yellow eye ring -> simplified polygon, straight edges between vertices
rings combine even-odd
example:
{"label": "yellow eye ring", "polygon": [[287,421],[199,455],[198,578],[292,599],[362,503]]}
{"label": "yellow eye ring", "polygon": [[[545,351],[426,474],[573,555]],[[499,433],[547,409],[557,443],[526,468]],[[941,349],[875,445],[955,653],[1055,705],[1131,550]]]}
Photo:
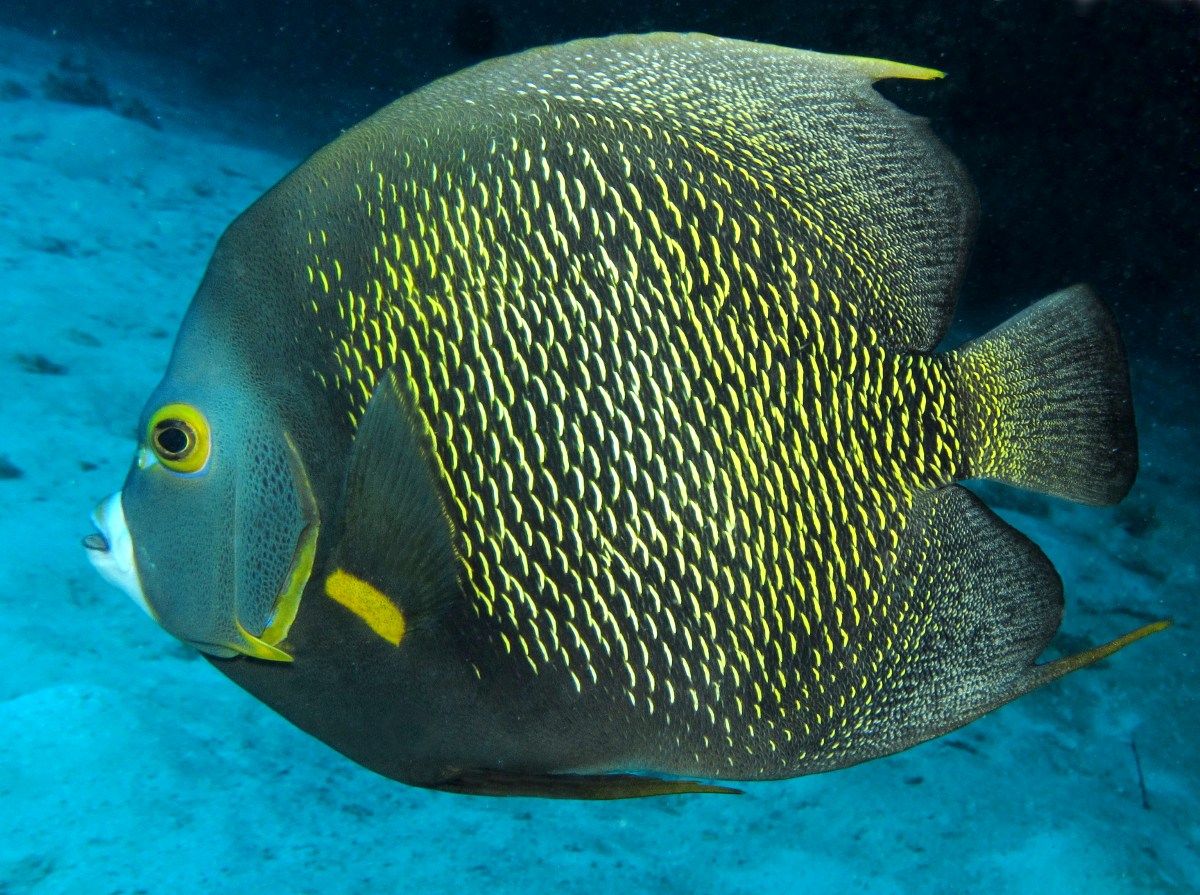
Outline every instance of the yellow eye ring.
{"label": "yellow eye ring", "polygon": [[211,450],[211,435],[207,421],[197,408],[187,404],[176,403],[163,406],[153,415],[149,423],[147,438],[150,448],[161,463],[169,470],[183,474],[192,474],[201,471],[207,464]]}

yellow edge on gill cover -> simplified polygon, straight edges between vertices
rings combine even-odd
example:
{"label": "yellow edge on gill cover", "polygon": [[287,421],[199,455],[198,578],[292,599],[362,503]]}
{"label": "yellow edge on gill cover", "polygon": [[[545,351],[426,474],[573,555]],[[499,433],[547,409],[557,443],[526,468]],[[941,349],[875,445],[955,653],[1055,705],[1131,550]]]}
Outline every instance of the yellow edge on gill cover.
{"label": "yellow edge on gill cover", "polygon": [[894,78],[901,79],[930,80],[945,78],[945,73],[939,70],[917,66],[881,59],[866,57],[847,56],[843,58],[858,64],[862,71],[873,80],[878,80]]}
{"label": "yellow edge on gill cover", "polygon": [[239,620],[235,619],[235,624],[243,642],[230,647],[241,653],[256,658],[271,661],[292,662],[293,656],[277,646],[286,636],[297,615],[301,597],[314,563],[319,525],[309,524],[301,534],[285,586],[277,598],[274,616],[259,638],[246,630]]}
{"label": "yellow edge on gill cover", "polygon": [[403,614],[382,592],[353,575],[338,568],[326,578],[325,587],[327,595],[359,616],[381,638],[394,645],[399,645],[406,631],[406,622]]}
{"label": "yellow edge on gill cover", "polygon": [[274,616],[271,622],[263,632],[261,639],[272,646],[280,643],[286,636],[297,614],[302,594],[307,583],[313,567],[316,550],[318,526],[313,524],[306,527],[298,541],[298,545],[286,583],[277,600]]}
{"label": "yellow edge on gill cover", "polygon": [[293,658],[290,654],[268,643],[247,631],[238,619],[234,619],[236,627],[244,642],[237,644],[229,644],[231,648],[244,655],[263,660],[282,662],[292,662]]}
{"label": "yellow edge on gill cover", "polygon": [[302,513],[307,524],[298,537],[297,544],[283,587],[277,596],[271,620],[260,636],[251,635],[237,619],[234,620],[244,643],[231,647],[244,654],[269,661],[292,662],[294,657],[277,646],[287,635],[297,615],[302,595],[311,573],[315,558],[319,529],[319,514],[309,481],[293,439],[285,431],[284,436],[289,452],[288,456]]}

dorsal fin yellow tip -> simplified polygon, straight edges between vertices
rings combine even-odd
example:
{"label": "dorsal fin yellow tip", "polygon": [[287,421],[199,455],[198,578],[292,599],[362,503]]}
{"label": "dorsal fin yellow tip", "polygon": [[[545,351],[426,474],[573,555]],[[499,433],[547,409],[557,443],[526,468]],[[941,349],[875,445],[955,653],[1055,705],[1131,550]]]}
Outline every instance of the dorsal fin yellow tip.
{"label": "dorsal fin yellow tip", "polygon": [[931,80],[944,78],[946,73],[935,69],[905,64],[878,58],[849,56],[844,58],[858,65],[864,73],[874,81],[885,79],[900,79]]}

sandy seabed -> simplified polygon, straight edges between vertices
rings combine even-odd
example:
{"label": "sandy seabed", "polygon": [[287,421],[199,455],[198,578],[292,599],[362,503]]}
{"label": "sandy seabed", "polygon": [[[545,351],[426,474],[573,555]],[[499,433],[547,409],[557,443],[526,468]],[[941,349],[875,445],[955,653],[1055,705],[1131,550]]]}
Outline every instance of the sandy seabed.
{"label": "sandy seabed", "polygon": [[119,487],[130,460],[138,412],[163,371],[175,332],[218,236],[230,220],[298,161],[239,144],[216,128],[197,127],[195,112],[139,91],[136,61],[111,60],[133,80],[109,84],[161,114],[161,130],[140,121],[138,107],[109,108],[47,99],[45,78],[71,50],[4,31],[0,41],[0,472],[0,893],[358,892],[371,891],[786,893],[827,891],[1045,893],[1200,892],[1200,735],[1195,618],[1200,495],[1195,463],[1198,428],[1193,384],[1150,357],[1131,358],[1138,391],[1178,392],[1171,419],[1141,413],[1142,471],[1133,493],[1121,507],[1097,510],[988,487],[987,499],[1049,554],[1065,579],[1068,606],[1053,656],[1111,638],[1152,618],[1173,617],[1176,627],[939,740],[891,758],[833,774],[749,787],[743,797],[691,796],[608,804],[467,798],[412,789],[372,775],[286,723],[161,631],[90,569],[80,545],[93,504]]}

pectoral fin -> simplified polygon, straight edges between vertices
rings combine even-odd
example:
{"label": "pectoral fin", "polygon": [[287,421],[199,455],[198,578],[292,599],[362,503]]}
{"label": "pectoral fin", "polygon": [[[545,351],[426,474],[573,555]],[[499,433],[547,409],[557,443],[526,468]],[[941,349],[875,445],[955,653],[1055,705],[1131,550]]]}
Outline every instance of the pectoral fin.
{"label": "pectoral fin", "polygon": [[411,628],[436,615],[443,604],[459,596],[451,523],[443,507],[438,485],[438,468],[429,454],[417,414],[409,408],[395,373],[390,369],[380,378],[358,429],[351,454],[340,526],[323,587],[327,596],[358,616],[374,634],[398,647]]}

